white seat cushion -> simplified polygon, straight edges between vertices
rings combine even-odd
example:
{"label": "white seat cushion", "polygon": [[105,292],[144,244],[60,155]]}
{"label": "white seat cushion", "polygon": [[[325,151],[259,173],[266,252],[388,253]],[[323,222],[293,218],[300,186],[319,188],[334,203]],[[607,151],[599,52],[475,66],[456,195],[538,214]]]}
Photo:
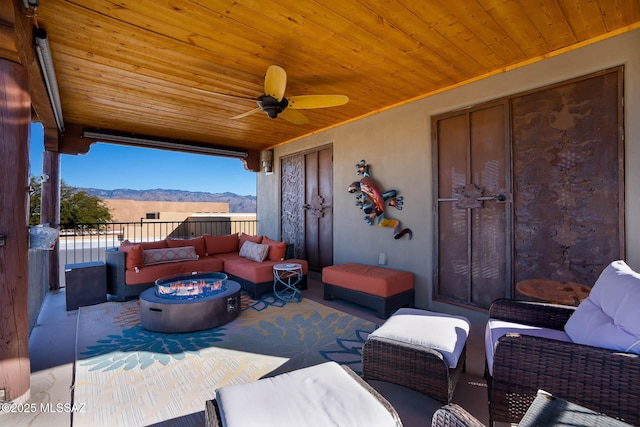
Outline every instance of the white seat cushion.
{"label": "white seat cushion", "polygon": [[588,298],[581,303],[565,325],[565,330],[574,342],[614,350],[618,350],[640,354],[640,274],[634,271],[622,260],[613,262],[605,268],[594,285]]}
{"label": "white seat cushion", "polygon": [[545,328],[537,327],[499,320],[491,319],[487,323],[485,333],[485,349],[489,374],[493,376],[493,364],[495,349],[499,338],[508,333],[520,333],[518,334],[547,338],[562,341],[571,342],[570,338],[564,331]]}
{"label": "white seat cushion", "polygon": [[397,311],[379,328],[368,336],[379,337],[422,346],[438,351],[442,354],[449,368],[453,369],[457,366],[459,358],[465,345],[469,333],[470,321],[464,317],[410,308],[402,308]]}
{"label": "white seat cushion", "polygon": [[250,426],[273,427],[298,427],[303,425],[311,427],[342,426],[346,427],[395,426],[401,425],[396,413],[391,413],[381,402],[340,366],[333,361],[245,384],[227,386],[217,390],[216,395],[223,427],[245,427]]}

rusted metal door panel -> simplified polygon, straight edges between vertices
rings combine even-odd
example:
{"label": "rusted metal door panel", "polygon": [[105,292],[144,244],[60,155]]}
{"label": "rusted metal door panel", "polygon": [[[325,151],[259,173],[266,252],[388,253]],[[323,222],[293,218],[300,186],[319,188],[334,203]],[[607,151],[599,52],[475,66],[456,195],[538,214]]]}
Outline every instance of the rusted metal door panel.
{"label": "rusted metal door panel", "polygon": [[303,153],[281,159],[282,181],[282,215],[281,224],[283,239],[289,242],[294,242],[296,257],[307,259],[310,269],[321,270],[324,266],[333,265],[333,160],[331,147],[326,147],[315,151]]}
{"label": "rusted metal door panel", "polygon": [[512,102],[512,137],[513,145],[515,246],[514,253],[514,277],[516,282],[527,279],[542,278],[576,282],[591,286],[605,266],[611,261],[624,257],[623,206],[623,170],[621,89],[622,85],[622,69],[618,68],[597,75],[565,83],[514,98]]}
{"label": "rusted metal door panel", "polygon": [[461,115],[437,121],[438,137],[437,159],[438,163],[438,192],[437,201],[438,263],[437,270],[438,278],[435,282],[436,286],[436,296],[457,301],[467,301],[469,297],[469,276],[468,253],[469,232],[468,227],[468,210],[454,207],[456,190],[465,186],[467,182],[469,145],[468,118],[466,114]]}
{"label": "rusted metal door panel", "polygon": [[507,157],[508,135],[506,125],[508,116],[506,104],[470,112],[471,149],[471,165],[472,181],[483,191],[476,199],[482,201],[481,208],[470,210],[471,217],[471,302],[476,305],[487,308],[495,299],[509,295],[510,269],[508,265],[510,249],[510,228],[507,219],[507,211],[510,207],[511,196],[507,189],[510,169]]}
{"label": "rusted metal door panel", "polygon": [[322,214],[318,216],[318,256],[319,262],[317,267],[319,269],[333,264],[333,164],[333,156],[331,147],[318,152],[318,196],[320,197]]}
{"label": "rusted metal door panel", "polygon": [[282,240],[286,242],[294,245],[294,256],[297,258],[305,258],[305,239],[304,241],[305,212],[303,208],[304,202],[304,156],[300,154],[287,157],[281,159],[281,230]]}
{"label": "rusted metal door panel", "polygon": [[510,203],[507,119],[507,103],[481,107],[452,116],[435,119],[438,194],[436,199],[438,244],[436,249],[438,256],[434,297],[464,304],[487,308],[495,298],[508,296],[510,285],[510,270],[508,264],[510,253],[510,237],[509,221]]}

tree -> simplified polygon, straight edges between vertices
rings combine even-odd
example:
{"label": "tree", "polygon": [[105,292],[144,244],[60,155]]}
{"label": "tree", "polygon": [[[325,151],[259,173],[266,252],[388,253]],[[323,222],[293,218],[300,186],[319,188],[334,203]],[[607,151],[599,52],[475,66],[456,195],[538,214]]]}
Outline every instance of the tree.
{"label": "tree", "polygon": [[[60,198],[60,222],[64,227],[75,228],[78,224],[95,223],[102,223],[111,221],[112,217],[108,208],[100,198],[96,196],[90,195],[85,191],[69,186],[61,179]],[[40,223],[41,189],[41,185],[33,175],[30,179],[31,194],[30,203],[30,225],[36,225]]]}
{"label": "tree", "polygon": [[41,200],[41,185],[34,176],[31,176],[29,185],[30,191],[30,206],[29,225],[32,226],[40,224]]}

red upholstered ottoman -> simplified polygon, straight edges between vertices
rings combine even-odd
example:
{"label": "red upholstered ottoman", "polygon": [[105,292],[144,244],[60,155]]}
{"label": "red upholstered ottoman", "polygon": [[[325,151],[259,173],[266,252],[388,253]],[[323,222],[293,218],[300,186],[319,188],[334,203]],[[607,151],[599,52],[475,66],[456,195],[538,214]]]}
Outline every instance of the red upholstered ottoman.
{"label": "red upholstered ottoman", "polygon": [[399,270],[353,263],[325,267],[322,271],[322,279],[324,286],[324,300],[330,300],[336,297],[354,303],[375,309],[378,317],[386,319],[398,309],[404,306],[413,307],[414,301],[414,277],[413,273]]}

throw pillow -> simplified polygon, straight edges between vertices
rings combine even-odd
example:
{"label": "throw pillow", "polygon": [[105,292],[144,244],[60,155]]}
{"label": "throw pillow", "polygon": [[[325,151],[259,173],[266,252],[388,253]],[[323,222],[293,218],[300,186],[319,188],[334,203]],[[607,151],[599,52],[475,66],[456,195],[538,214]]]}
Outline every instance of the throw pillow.
{"label": "throw pillow", "polygon": [[197,255],[201,258],[206,256],[206,249],[205,242],[203,237],[198,237],[191,239],[173,239],[167,238],[166,241],[169,248],[172,248],[188,246],[192,246],[195,248]]}
{"label": "throw pillow", "polygon": [[133,270],[142,266],[144,261],[143,254],[143,250],[140,244],[133,244],[127,240],[123,240],[118,250],[126,253],[125,260],[125,268],[128,270]]}
{"label": "throw pillow", "polygon": [[238,252],[238,232],[230,235],[221,236],[203,235],[204,239],[206,248],[207,255],[222,254],[220,253]]}
{"label": "throw pillow", "polygon": [[247,241],[250,241],[258,244],[262,243],[263,236],[262,235],[258,236],[253,236],[243,233],[241,233],[239,239],[239,248],[241,248],[243,244]]}
{"label": "throw pillow", "polygon": [[278,242],[269,238],[264,236],[262,240],[262,244],[265,244],[269,246],[268,256],[268,260],[275,261],[282,261],[285,259],[287,247],[285,242]]}
{"label": "throw pillow", "polygon": [[253,260],[259,262],[263,262],[267,256],[269,249],[269,245],[258,244],[250,241],[246,241],[240,250],[239,255],[242,257]]}
{"label": "throw pillow", "polygon": [[577,308],[565,325],[565,333],[576,343],[640,354],[640,296],[640,274],[634,271],[622,260],[613,262],[605,268],[595,283],[589,296]]}
{"label": "throw pillow", "polygon": [[197,254],[193,246],[184,246],[186,247],[170,248],[144,250],[143,254],[144,256],[144,261],[143,265],[151,265],[174,262],[189,260],[197,260],[198,258]]}

